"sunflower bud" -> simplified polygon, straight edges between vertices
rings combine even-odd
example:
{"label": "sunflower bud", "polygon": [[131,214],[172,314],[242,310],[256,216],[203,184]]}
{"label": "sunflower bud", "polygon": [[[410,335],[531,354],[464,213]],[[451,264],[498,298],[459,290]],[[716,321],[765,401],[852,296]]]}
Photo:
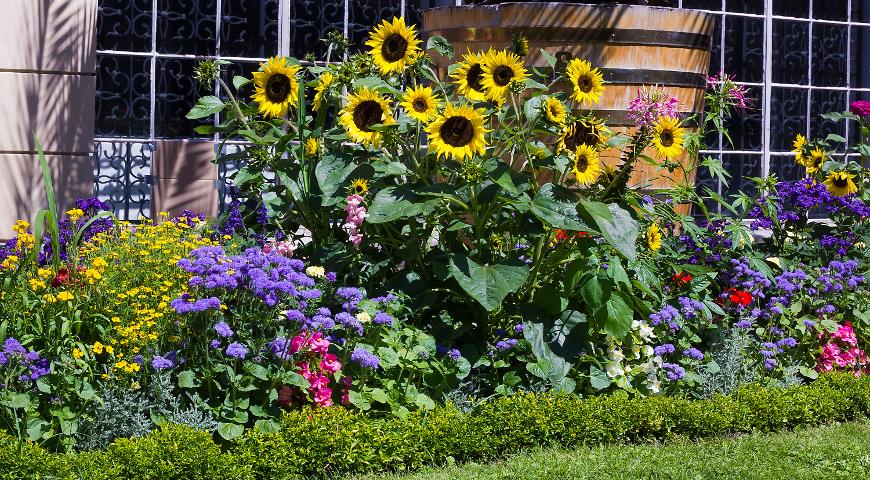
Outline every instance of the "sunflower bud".
{"label": "sunflower bud", "polygon": [[220,71],[220,64],[215,60],[203,60],[197,65],[194,73],[194,77],[198,82],[201,87],[205,89],[212,88],[214,81],[218,78]]}
{"label": "sunflower bud", "polygon": [[529,43],[527,37],[522,33],[518,33],[513,36],[511,42],[511,51],[516,54],[520,56],[525,56],[529,54]]}
{"label": "sunflower bud", "polygon": [[250,161],[252,167],[260,168],[268,166],[271,164],[274,157],[268,149],[256,147],[252,147],[248,149]]}
{"label": "sunflower bud", "polygon": [[469,183],[476,184],[481,183],[484,177],[484,171],[483,167],[475,162],[471,161],[466,161],[462,163],[462,177]]}
{"label": "sunflower bud", "polygon": [[525,89],[525,82],[521,81],[519,81],[513,80],[515,81],[511,81],[508,87],[510,91],[514,93],[514,94],[518,94],[522,93]]}

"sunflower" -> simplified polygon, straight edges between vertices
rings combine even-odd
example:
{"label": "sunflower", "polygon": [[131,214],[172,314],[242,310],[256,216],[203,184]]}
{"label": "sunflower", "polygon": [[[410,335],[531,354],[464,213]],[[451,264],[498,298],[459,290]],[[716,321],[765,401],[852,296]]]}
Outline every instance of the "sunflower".
{"label": "sunflower", "polygon": [[312,156],[316,155],[318,153],[319,147],[317,140],[312,137],[307,139],[305,146],[305,155]]}
{"label": "sunflower", "polygon": [[659,155],[663,156],[670,160],[672,160],[682,153],[683,149],[684,135],[684,129],[680,126],[680,122],[677,118],[666,116],[658,118],[654,126],[654,130],[653,143]]}
{"label": "sunflower", "polygon": [[385,20],[370,33],[370,39],[365,43],[372,48],[369,53],[373,56],[375,64],[379,67],[381,74],[401,73],[420,50],[419,46],[421,42],[417,37],[414,26],[406,26],[403,17],[394,17],[392,22]]}
{"label": "sunflower", "polygon": [[573,87],[573,98],[577,101],[585,105],[589,105],[596,104],[600,101],[600,97],[604,90],[604,82],[602,72],[596,67],[594,69],[589,61],[575,58],[569,62],[566,72]]}
{"label": "sunflower", "polygon": [[544,111],[548,120],[553,123],[561,125],[566,121],[567,115],[566,109],[563,103],[557,98],[551,96],[546,99],[544,106]]}
{"label": "sunflower", "polygon": [[796,162],[801,165],[806,165],[807,161],[807,158],[804,153],[805,146],[807,145],[807,140],[802,134],[797,134],[797,135],[793,143],[793,148],[792,153],[794,153]]}
{"label": "sunflower", "polygon": [[373,145],[379,144],[381,139],[381,133],[373,130],[370,127],[376,124],[390,125],[395,124],[395,120],[390,112],[390,108],[387,101],[376,92],[367,88],[363,87],[350,97],[347,103],[340,113],[339,121],[344,127],[352,141],[364,144]]}
{"label": "sunflower", "polygon": [[289,106],[296,107],[298,102],[298,93],[299,85],[296,76],[301,67],[297,65],[291,65],[285,57],[273,57],[261,64],[261,71],[253,73],[255,92],[251,97],[259,106],[259,112],[265,116],[275,118],[285,116]]}
{"label": "sunflower", "polygon": [[661,248],[662,244],[662,234],[661,230],[657,224],[651,224],[647,230],[645,237],[648,248],[653,251],[657,251]]}
{"label": "sunflower", "polygon": [[326,90],[330,87],[335,79],[335,76],[330,72],[326,70],[321,76],[315,89],[315,96],[314,96],[312,109],[315,111],[320,110]]}
{"label": "sunflower", "polygon": [[481,52],[477,53],[473,53],[469,50],[463,57],[463,62],[459,63],[457,68],[451,76],[454,78],[454,82],[457,86],[457,92],[472,101],[481,101],[486,100],[486,91],[482,83],[483,67],[485,61],[489,55]]}
{"label": "sunflower", "polygon": [[496,52],[490,53],[482,68],[483,70],[481,82],[490,100],[497,102],[501,102],[505,97],[511,82],[524,82],[527,74],[519,55],[503,50]]}
{"label": "sunflower", "polygon": [[556,152],[559,153],[565,150],[573,151],[583,144],[590,145],[598,149],[602,148],[609,132],[603,122],[597,119],[590,119],[588,120],[578,120],[563,126],[556,144]]}
{"label": "sunflower", "polygon": [[358,178],[351,182],[349,189],[352,194],[363,196],[368,192],[368,183],[366,179]]}
{"label": "sunflower", "polygon": [[812,175],[819,171],[823,165],[825,161],[827,154],[825,151],[818,147],[815,147],[810,153],[809,157],[805,157],[804,164],[806,166],[808,175]]}
{"label": "sunflower", "polygon": [[433,119],[437,114],[437,104],[439,99],[433,92],[431,87],[416,86],[418,87],[407,90],[400,104],[411,117],[422,123],[427,123]]}
{"label": "sunflower", "polygon": [[486,142],[484,138],[484,110],[471,107],[467,105],[455,106],[448,104],[444,112],[425,128],[429,137],[430,148],[434,150],[438,157],[450,155],[458,160],[469,158],[474,154],[484,154]]}
{"label": "sunflower", "polygon": [[854,182],[855,175],[844,171],[835,171],[830,173],[829,173],[824,183],[830,193],[839,197],[858,192],[858,188]]}
{"label": "sunflower", "polygon": [[582,185],[591,185],[597,180],[602,172],[598,153],[596,149],[589,145],[582,144],[575,150],[572,168],[572,172],[576,178],[577,182]]}

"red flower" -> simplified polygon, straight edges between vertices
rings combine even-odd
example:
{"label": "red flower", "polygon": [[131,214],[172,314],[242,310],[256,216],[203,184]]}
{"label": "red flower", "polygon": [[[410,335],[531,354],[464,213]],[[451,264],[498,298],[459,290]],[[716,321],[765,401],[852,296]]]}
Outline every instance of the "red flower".
{"label": "red flower", "polygon": [[565,230],[561,229],[556,229],[555,232],[554,242],[559,242],[567,240],[570,238],[581,238],[588,237],[589,233],[585,231],[581,231],[577,232],[570,237],[569,236],[569,232]]}
{"label": "red flower", "polygon": [[751,293],[733,288],[728,289],[729,299],[733,303],[740,305],[744,307],[748,306],[752,302],[753,298]]}
{"label": "red flower", "polygon": [[71,276],[69,270],[65,268],[60,268],[57,274],[53,280],[52,278],[51,285],[54,287],[58,287],[66,284],[70,282]]}
{"label": "red flower", "polygon": [[687,272],[681,271],[674,274],[671,278],[671,283],[677,287],[681,287],[686,285],[693,279],[692,275]]}

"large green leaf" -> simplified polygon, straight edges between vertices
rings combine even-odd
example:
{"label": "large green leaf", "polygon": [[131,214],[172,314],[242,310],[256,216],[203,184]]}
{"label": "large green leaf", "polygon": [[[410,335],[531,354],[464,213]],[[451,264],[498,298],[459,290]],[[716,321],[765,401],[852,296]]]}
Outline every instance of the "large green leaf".
{"label": "large green leaf", "polygon": [[200,98],[192,109],[186,114],[186,118],[191,119],[199,119],[208,117],[221,111],[225,108],[224,102],[219,98],[215,96],[206,96]]}
{"label": "large green leaf", "polygon": [[350,157],[341,156],[325,155],[318,163],[315,169],[315,176],[323,194],[323,206],[329,206],[337,204],[344,196],[341,190],[348,178],[356,170],[357,166]]}
{"label": "large green leaf", "polygon": [[366,218],[367,223],[383,223],[406,218],[416,217],[428,211],[441,201],[437,199],[427,199],[419,197],[408,187],[388,187],[378,192],[373,199]]}
{"label": "large green leaf", "polygon": [[634,312],[630,302],[625,299],[622,293],[618,292],[613,292],[603,308],[595,315],[604,332],[618,339],[624,338],[630,330],[633,318]]}
{"label": "large green leaf", "polygon": [[518,290],[525,282],[529,274],[529,267],[520,261],[513,261],[490,265],[480,265],[462,254],[452,254],[449,260],[449,268],[450,274],[469,295],[477,301],[488,311],[492,311],[499,307],[507,295]]}
{"label": "large green leaf", "polygon": [[548,183],[541,187],[534,199],[530,203],[530,211],[539,219],[549,226],[556,228],[574,231],[592,231],[581,219],[577,211],[577,202],[572,193],[563,187]]}
{"label": "large green leaf", "polygon": [[628,211],[615,204],[606,204],[609,215],[603,213],[600,202],[589,202],[581,200],[580,204],[583,217],[597,228],[608,243],[628,259],[635,260],[637,256],[636,245],[639,230],[637,222]]}

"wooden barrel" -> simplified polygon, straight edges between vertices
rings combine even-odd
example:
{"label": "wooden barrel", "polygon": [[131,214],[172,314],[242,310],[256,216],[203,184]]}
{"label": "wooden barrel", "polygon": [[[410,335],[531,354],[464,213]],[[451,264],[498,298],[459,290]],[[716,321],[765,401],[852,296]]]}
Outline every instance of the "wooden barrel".
{"label": "wooden barrel", "polygon": [[[684,118],[703,111],[704,97],[713,34],[715,30],[715,17],[707,13],[685,9],[619,5],[600,6],[560,3],[521,3],[490,5],[444,7],[423,11],[424,36],[440,35],[452,43],[458,55],[467,51],[485,51],[491,46],[497,49],[509,47],[514,36],[522,33],[529,41],[529,55],[523,59],[527,66],[547,66],[540,48],[561,59],[577,57],[588,60],[602,70],[606,83],[605,91],[595,111],[614,131],[632,133],[635,128],[625,119],[627,106],[643,86],[658,85],[680,100],[679,111]],[[672,187],[675,182],[684,183],[683,171],[671,173],[639,160],[630,181],[631,187],[649,189]],[[618,151],[610,150],[602,153],[603,160],[610,165],[619,164]],[[684,124],[689,130],[697,128],[697,122],[688,121]],[[690,160],[685,153],[680,160],[686,165]],[[645,153],[655,159],[655,152],[649,148]],[[691,171],[688,181],[694,183],[694,175]]]}

